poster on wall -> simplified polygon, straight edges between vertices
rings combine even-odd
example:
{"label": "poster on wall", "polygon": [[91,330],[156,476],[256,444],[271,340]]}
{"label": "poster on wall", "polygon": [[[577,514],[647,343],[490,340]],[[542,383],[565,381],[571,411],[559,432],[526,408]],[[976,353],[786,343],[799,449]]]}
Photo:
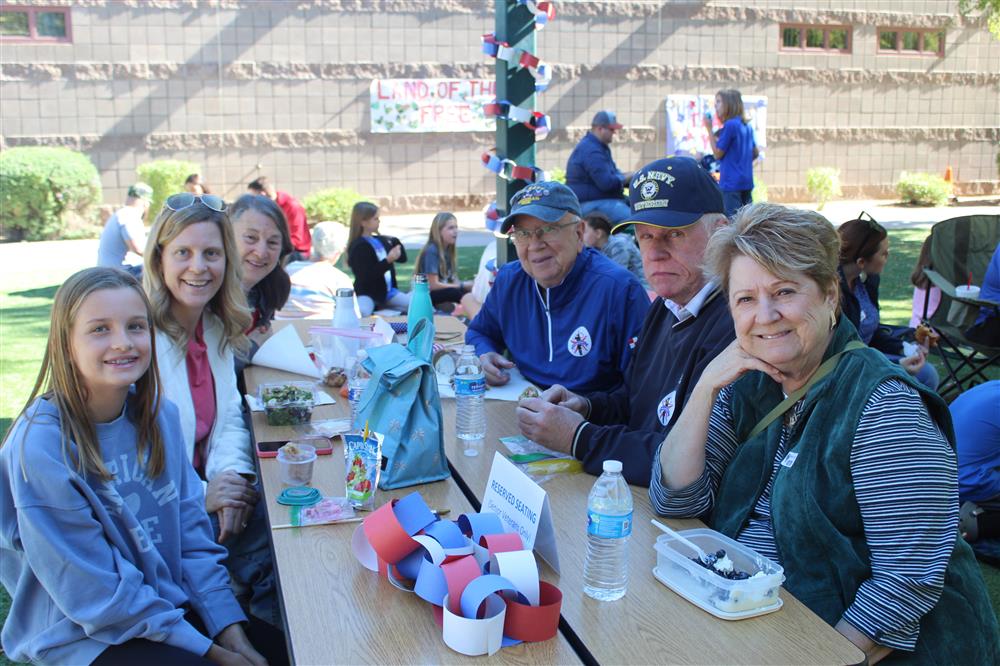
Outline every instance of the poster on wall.
{"label": "poster on wall", "polygon": [[493,101],[496,94],[495,81],[484,79],[373,79],[370,87],[371,133],[473,132],[495,130],[495,119],[485,117],[482,106]]}
{"label": "poster on wall", "polygon": [[[722,126],[715,114],[714,102],[715,94],[705,95],[674,94],[666,97],[666,126],[667,132],[666,155],[688,155],[698,158],[711,152],[708,137],[704,124],[705,113],[710,113],[712,117],[713,132],[718,132]],[[766,144],[767,96],[744,95],[742,99],[758,147],[762,152]]]}

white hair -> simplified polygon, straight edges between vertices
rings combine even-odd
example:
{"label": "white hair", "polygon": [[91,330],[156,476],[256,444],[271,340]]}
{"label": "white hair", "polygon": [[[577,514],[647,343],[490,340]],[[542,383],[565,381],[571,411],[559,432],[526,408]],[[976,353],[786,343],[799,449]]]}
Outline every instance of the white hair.
{"label": "white hair", "polygon": [[335,222],[321,222],[314,227],[312,233],[312,249],[317,258],[321,260],[340,254],[345,249],[348,231],[342,224]]}

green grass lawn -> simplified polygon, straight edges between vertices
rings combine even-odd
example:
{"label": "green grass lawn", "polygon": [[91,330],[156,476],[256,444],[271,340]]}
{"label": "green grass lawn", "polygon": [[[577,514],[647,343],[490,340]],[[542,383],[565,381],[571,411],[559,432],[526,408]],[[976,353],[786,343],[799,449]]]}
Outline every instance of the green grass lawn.
{"label": "green grass lawn", "polygon": [[[45,346],[51,302],[58,284],[58,277],[33,272],[4,278],[0,292],[0,374],[3,388],[0,392],[0,432],[5,434],[12,420],[20,410],[34,382]],[[909,276],[923,241],[929,230],[925,228],[891,231],[890,259],[882,278],[880,297],[883,321],[890,324],[905,325],[910,319],[912,288],[909,283]],[[462,279],[473,279],[477,269],[481,248],[459,248],[459,274]],[[995,610],[1000,617],[1000,569],[983,564],[982,568]],[[406,292],[409,287],[417,251],[408,252],[411,261],[397,266],[397,278],[400,288]],[[0,589],[0,618],[6,618],[9,600],[4,590]],[[0,664],[10,663],[0,654]],[[341,268],[347,270],[345,261],[341,260]]]}

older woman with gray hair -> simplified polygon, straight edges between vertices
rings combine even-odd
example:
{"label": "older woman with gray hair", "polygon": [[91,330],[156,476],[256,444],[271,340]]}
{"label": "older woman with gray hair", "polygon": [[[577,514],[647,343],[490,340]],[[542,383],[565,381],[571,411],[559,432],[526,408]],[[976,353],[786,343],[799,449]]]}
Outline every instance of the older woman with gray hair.
{"label": "older woman with gray hair", "polygon": [[312,233],[312,252],[318,261],[312,262],[293,262],[286,267],[291,279],[291,293],[285,305],[277,314],[278,319],[311,318],[332,318],[337,290],[341,288],[353,289],[353,279],[335,266],[346,248],[348,230],[342,225],[335,222],[321,222],[314,227]]}
{"label": "older woman with gray hair", "polygon": [[711,238],[706,253],[707,272],[720,282],[734,320],[736,340],[705,368],[682,413],[654,459],[650,497],[656,512],[673,517],[704,517],[710,526],[784,566],[787,590],[864,651],[871,663],[887,658],[917,663],[999,663],[998,627],[971,550],[958,534],[957,470],[951,422],[945,403],[880,353],[861,343],[853,326],[839,311],[837,264],[839,241],[833,226],[819,214],[768,204],[747,206]]}

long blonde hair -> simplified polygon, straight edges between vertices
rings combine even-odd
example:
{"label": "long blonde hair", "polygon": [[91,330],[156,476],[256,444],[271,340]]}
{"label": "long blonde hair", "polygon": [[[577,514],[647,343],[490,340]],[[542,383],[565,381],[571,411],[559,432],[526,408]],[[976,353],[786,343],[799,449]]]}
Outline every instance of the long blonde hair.
{"label": "long blonde hair", "polygon": [[[15,421],[21,418],[39,396],[54,404],[59,413],[63,450],[67,460],[73,459],[72,444],[76,445],[76,464],[80,474],[93,473],[105,481],[114,478],[104,464],[94,424],[87,415],[88,391],[74,361],[71,345],[73,325],[81,305],[90,294],[103,289],[131,288],[138,293],[146,307],[150,338],[150,365],[136,383],[131,416],[136,427],[138,456],[141,461],[145,453],[146,474],[151,478],[159,476],[165,467],[165,449],[157,421],[159,409],[159,380],[156,359],[154,325],[149,301],[136,279],[122,270],[104,267],[95,267],[79,271],[66,280],[56,293],[51,313],[48,341],[36,382],[27,401]],[[12,425],[1,447],[15,429]]]}
{"label": "long blonde hair", "polygon": [[441,233],[443,225],[452,220],[458,221],[455,215],[449,212],[439,212],[433,219],[430,227],[428,242],[421,250],[416,260],[414,274],[422,272],[422,261],[428,247],[432,244],[438,248],[438,264],[437,273],[439,277],[444,279],[448,277],[447,270],[448,258],[453,270],[457,272],[457,242],[449,248],[445,248]]}
{"label": "long blonde hair", "polygon": [[189,226],[202,222],[213,222],[219,230],[222,238],[226,261],[222,285],[206,307],[222,321],[223,334],[219,347],[220,354],[228,344],[240,353],[249,349],[249,341],[245,334],[253,320],[242,288],[237,249],[231,223],[227,213],[213,210],[198,200],[191,205],[176,211],[164,207],[151,228],[144,255],[143,285],[151,303],[152,318],[158,328],[163,330],[181,348],[187,344],[188,332],[171,314],[172,294],[163,280],[163,249]]}
{"label": "long blonde hair", "polygon": [[724,89],[717,92],[717,96],[721,98],[724,111],[719,120],[724,123],[727,119],[736,118],[741,120],[745,123],[749,122],[749,117],[746,112],[740,91],[735,89]]}

